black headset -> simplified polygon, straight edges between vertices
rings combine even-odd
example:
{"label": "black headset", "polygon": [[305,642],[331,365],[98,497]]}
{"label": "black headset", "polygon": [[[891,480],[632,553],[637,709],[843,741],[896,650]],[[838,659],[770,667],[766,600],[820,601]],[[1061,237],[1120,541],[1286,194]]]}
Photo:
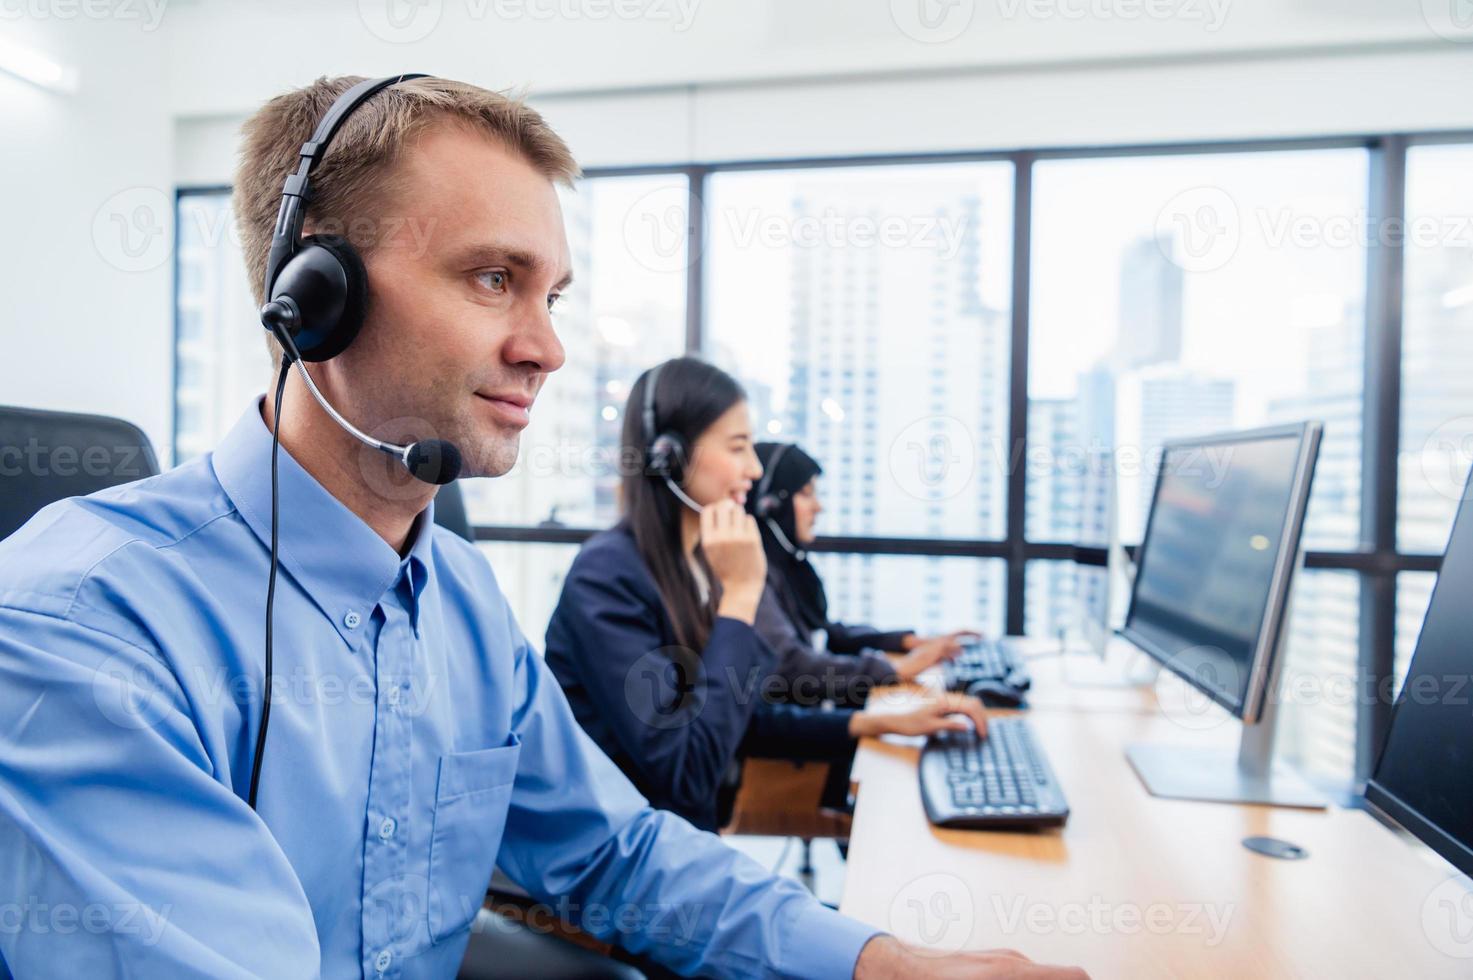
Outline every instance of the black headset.
{"label": "black headset", "polygon": [[777,448],[765,467],[756,491],[757,495],[754,507],[756,517],[765,522],[782,549],[801,562],[807,559],[806,550],[795,545],[786,535],[776,521],[775,514],[790,495],[789,491],[771,492],[771,484],[782,457],[794,444],[782,442]]}
{"label": "black headset", "polygon": [[777,511],[788,494],[784,491],[776,494],[771,492],[771,484],[778,465],[783,456],[791,447],[792,443],[783,443],[778,445],[767,465],[757,486],[754,510],[759,519],[768,519]]}
{"label": "black headset", "polygon": [[337,98],[299,151],[299,169],[286,177],[267,259],[264,290],[267,301],[259,311],[262,325],[276,337],[284,352],[276,381],[270,469],[272,507],[265,632],[264,687],[247,798],[248,805],[255,811],[270,715],[273,666],[274,596],[278,565],[279,502],[277,461],[282,398],[290,366],[295,363],[309,393],[338,424],[360,441],[400,460],[414,477],[428,483],[441,484],[456,479],[461,465],[460,450],[447,440],[429,439],[401,446],[377,440],[360,431],[338,413],[321,394],[301,362],[327,360],[341,354],[353,342],[363,324],[368,294],[367,274],[361,256],[346,238],[333,235],[301,235],[311,197],[311,176],[344,119],[379,91],[404,80],[425,77],[424,73],[407,73],[359,82]]}
{"label": "black headset", "polygon": [[367,274],[361,257],[348,239],[335,235],[302,235],[311,189],[311,174],[324,157],[331,139],[348,116],[382,89],[409,79],[428,77],[423,73],[409,73],[361,81],[342,94],[323,116],[309,140],[299,150],[299,169],[286,177],[266,264],[264,292],[267,301],[261,311],[262,323],[281,341],[284,349],[305,361],[328,360],[346,350],[362,327],[368,294]]}
{"label": "black headset", "polygon": [[641,418],[645,445],[644,471],[646,476],[663,481],[672,494],[688,508],[699,513],[702,509],[681,487],[687,455],[687,447],[684,437],[674,430],[660,430],[657,423],[656,388],[664,363],[652,367],[646,375]]}

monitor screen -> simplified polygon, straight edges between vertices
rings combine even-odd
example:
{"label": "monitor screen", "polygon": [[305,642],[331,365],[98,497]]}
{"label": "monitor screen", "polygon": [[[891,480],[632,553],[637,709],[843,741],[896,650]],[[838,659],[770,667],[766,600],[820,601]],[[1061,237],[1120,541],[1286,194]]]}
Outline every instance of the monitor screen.
{"label": "monitor screen", "polygon": [[1395,704],[1382,753],[1367,788],[1366,797],[1466,873],[1473,874],[1473,602],[1473,488],[1465,493],[1407,674]]}
{"label": "monitor screen", "polygon": [[1269,619],[1284,605],[1309,481],[1303,456],[1318,445],[1306,442],[1307,427],[1296,426],[1200,442],[1168,444],[1164,452],[1123,635],[1225,707],[1242,717],[1259,650],[1275,639],[1280,623]]}

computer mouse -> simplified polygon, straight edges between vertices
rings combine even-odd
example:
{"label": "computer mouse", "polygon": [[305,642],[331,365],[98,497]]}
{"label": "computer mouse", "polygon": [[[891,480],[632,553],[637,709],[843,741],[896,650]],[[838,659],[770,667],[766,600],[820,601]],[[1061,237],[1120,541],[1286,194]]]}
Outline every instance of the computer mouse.
{"label": "computer mouse", "polygon": [[1001,708],[1017,708],[1023,706],[1024,700],[1023,692],[998,679],[983,679],[974,682],[968,686],[967,693],[978,698],[986,707]]}

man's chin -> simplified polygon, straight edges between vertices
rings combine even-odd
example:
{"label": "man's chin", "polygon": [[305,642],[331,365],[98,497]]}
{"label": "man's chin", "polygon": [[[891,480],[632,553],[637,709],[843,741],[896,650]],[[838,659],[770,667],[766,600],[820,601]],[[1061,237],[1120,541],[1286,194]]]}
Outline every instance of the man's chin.
{"label": "man's chin", "polygon": [[499,434],[481,437],[476,443],[474,452],[463,460],[462,477],[501,477],[512,469],[518,460],[520,437],[519,433]]}

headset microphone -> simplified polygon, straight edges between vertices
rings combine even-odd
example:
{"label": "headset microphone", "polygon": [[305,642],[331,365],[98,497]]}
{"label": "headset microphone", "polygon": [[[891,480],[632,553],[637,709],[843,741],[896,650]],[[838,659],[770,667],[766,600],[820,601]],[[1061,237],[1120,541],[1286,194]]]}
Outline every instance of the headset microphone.
{"label": "headset microphone", "polygon": [[400,445],[376,439],[364,433],[339,414],[319,391],[306,368],[289,333],[282,330],[273,330],[312,396],[328,415],[346,432],[364,444],[399,460],[414,478],[433,485],[442,485],[453,481],[458,477],[462,464],[461,453],[455,444],[447,440],[431,439]]}

